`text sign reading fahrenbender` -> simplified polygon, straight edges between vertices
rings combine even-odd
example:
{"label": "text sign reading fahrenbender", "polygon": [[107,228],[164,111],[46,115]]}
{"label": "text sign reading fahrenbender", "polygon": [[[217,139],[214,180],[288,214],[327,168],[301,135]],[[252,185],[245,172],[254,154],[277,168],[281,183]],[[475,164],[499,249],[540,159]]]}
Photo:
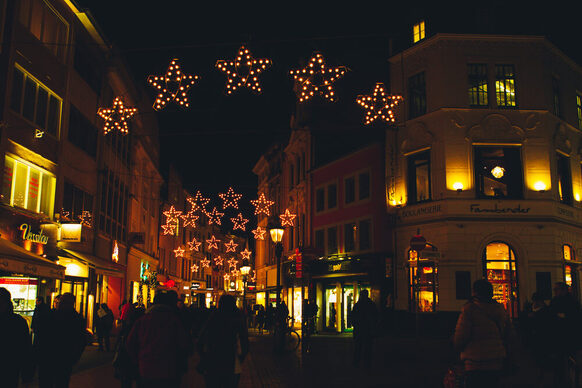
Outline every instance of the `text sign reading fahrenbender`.
{"label": "text sign reading fahrenbender", "polygon": [[43,244],[47,244],[48,242],[48,236],[44,235],[42,229],[41,229],[39,233],[32,233],[30,225],[26,224],[22,224],[19,229],[22,231],[22,239],[24,240],[28,240],[37,243]]}

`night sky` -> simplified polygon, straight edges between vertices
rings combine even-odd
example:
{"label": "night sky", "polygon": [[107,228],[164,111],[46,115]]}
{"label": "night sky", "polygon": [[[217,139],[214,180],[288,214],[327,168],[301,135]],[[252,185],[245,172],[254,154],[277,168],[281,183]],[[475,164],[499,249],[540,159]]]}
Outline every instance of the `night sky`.
{"label": "night sky", "polygon": [[[355,103],[356,95],[370,93],[376,81],[388,83],[389,76],[387,62],[391,45],[395,53],[409,42],[412,23],[422,18],[426,19],[428,32],[527,34],[544,35],[575,60],[582,64],[582,55],[569,39],[576,31],[575,12],[569,8],[542,9],[534,6],[522,11],[516,5],[447,7],[411,8],[388,6],[379,7],[371,2],[353,2],[350,7],[339,7],[340,2],[334,2],[332,7],[292,2],[271,2],[265,5],[259,2],[207,2],[176,0],[155,1],[111,0],[76,0],[79,5],[89,9],[109,41],[119,48],[138,82],[142,81],[152,100],[155,95],[145,82],[149,74],[165,74],[170,58],[180,58],[183,71],[202,77],[189,93],[191,108],[183,112],[173,105],[156,114],[160,125],[162,168],[166,171],[168,163],[174,163],[183,177],[185,188],[191,191],[199,189],[208,194],[223,192],[231,185],[239,192],[256,199],[257,180],[251,169],[270,144],[288,137],[290,119],[296,108],[289,70],[303,67],[315,50],[323,53],[330,66],[346,65],[351,71],[337,83],[336,93],[341,101],[333,105],[316,103],[321,119],[345,134],[364,134],[365,130],[361,124],[363,112]],[[256,58],[270,58],[275,64],[260,77],[263,94],[258,96],[243,89],[228,97],[224,92],[226,77],[214,67],[217,59],[232,59],[244,43]]]}

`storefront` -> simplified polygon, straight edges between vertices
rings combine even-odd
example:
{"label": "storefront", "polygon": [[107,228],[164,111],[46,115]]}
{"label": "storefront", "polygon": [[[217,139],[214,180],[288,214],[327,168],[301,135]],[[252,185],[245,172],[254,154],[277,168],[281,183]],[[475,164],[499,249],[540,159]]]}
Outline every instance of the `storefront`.
{"label": "storefront", "polygon": [[176,279],[172,279],[168,277],[159,281],[157,272],[158,264],[158,260],[152,257],[146,253],[132,246],[129,250],[127,258],[127,278],[129,299],[131,303],[136,303],[147,306],[152,305],[158,283],[163,284],[165,288],[174,289],[179,295],[184,292],[179,288],[183,286]]}

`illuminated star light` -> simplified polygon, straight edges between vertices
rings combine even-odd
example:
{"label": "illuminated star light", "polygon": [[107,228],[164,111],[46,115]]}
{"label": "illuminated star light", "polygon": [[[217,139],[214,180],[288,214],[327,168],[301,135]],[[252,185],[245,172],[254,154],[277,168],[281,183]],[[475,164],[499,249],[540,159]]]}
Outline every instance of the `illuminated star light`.
{"label": "illuminated star light", "polygon": [[177,224],[173,224],[169,223],[161,226],[163,230],[163,235],[174,235],[176,230]]}
{"label": "illuminated star light", "polygon": [[267,200],[264,194],[262,192],[257,200],[253,200],[249,201],[255,206],[255,215],[264,214],[267,216],[270,216],[270,212],[269,207],[273,205],[276,202],[268,200]]}
{"label": "illuminated star light", "polygon": [[165,75],[156,76],[150,75],[147,80],[149,84],[159,91],[153,107],[156,111],[165,108],[166,104],[172,101],[176,102],[179,106],[187,108],[189,105],[187,94],[190,87],[193,86],[198,77],[197,75],[188,75],[182,72],[177,59],[172,59]]}
{"label": "illuminated star light", "polygon": [[90,212],[88,211],[82,211],[82,214],[78,216],[79,219],[81,224],[86,226],[90,228],[92,228],[92,216]]}
{"label": "illuminated star light", "polygon": [[236,248],[238,245],[236,242],[235,244],[232,238],[229,243],[225,243],[224,245],[226,248],[226,252],[236,252]]}
{"label": "illuminated star light", "polygon": [[247,224],[249,220],[244,218],[243,217],[241,213],[240,213],[236,216],[238,217],[231,218],[232,224],[233,222],[233,230],[239,229],[243,231],[245,231],[246,227],[246,222]]}
{"label": "illuminated star light", "polygon": [[219,250],[218,249],[218,242],[219,244],[220,240],[216,239],[214,235],[212,235],[211,239],[207,239],[206,241],[208,245],[208,250],[215,249]]}
{"label": "illuminated star light", "polygon": [[166,224],[172,224],[176,223],[177,224],[182,213],[182,211],[179,211],[175,209],[173,205],[171,205],[170,209],[162,213],[167,217],[166,222]]}
{"label": "illuminated star light", "polygon": [[230,272],[232,276],[236,278],[240,273],[240,271],[235,268],[235,269]]}
{"label": "illuminated star light", "polygon": [[214,258],[214,262],[216,266],[223,265],[224,259],[219,255]]}
{"label": "illuminated star light", "polygon": [[199,268],[200,267],[196,264],[194,264],[189,268],[191,268],[191,272],[197,272]]}
{"label": "illuminated star light", "polygon": [[192,228],[196,228],[196,222],[199,218],[199,216],[194,215],[194,211],[190,209],[190,211],[183,215],[180,215],[180,217],[183,221],[183,227],[192,226]]}
{"label": "illuminated star light", "polygon": [[69,211],[65,211],[62,207],[60,214],[60,219],[66,221],[70,221],[70,213]]}
{"label": "illuminated star light", "polygon": [[196,241],[198,240],[194,237],[192,241],[188,242],[187,243],[190,251],[199,251],[199,248],[202,243],[203,242]]}
{"label": "illuminated star light", "polygon": [[234,61],[218,60],[216,64],[218,69],[227,75],[226,94],[232,94],[237,88],[244,87],[250,88],[253,92],[260,93],[262,90],[259,82],[258,75],[271,65],[271,61],[268,59],[255,59],[247,48],[241,46]]}
{"label": "illuminated star light", "polygon": [[236,194],[232,188],[231,186],[226,193],[219,193],[219,197],[223,200],[223,209],[230,207],[237,209],[238,209],[238,201],[242,198],[242,194]]}
{"label": "illuminated star light", "polygon": [[221,218],[224,214],[217,211],[217,210],[215,206],[211,212],[207,212],[206,214],[208,218],[208,224],[214,224],[221,225]]}
{"label": "illuminated star light", "polygon": [[210,199],[208,198],[203,197],[203,196],[200,191],[197,191],[196,195],[193,197],[188,197],[187,200],[191,205],[191,211],[199,211],[205,212],[205,206],[209,203]]}
{"label": "illuminated star light", "polygon": [[291,70],[290,73],[298,84],[297,93],[300,102],[305,102],[317,94],[332,102],[336,100],[335,94],[333,88],[333,83],[338,79],[345,75],[348,69],[344,66],[340,66],[335,68],[330,68],[326,66],[323,55],[319,53],[315,53],[306,68],[295,70]]}
{"label": "illuminated star light", "polygon": [[210,265],[211,261],[207,259],[204,259],[200,261],[200,263],[203,268],[207,268],[211,266]]}
{"label": "illuminated star light", "polygon": [[284,226],[294,226],[294,221],[296,217],[296,215],[291,213],[289,210],[290,209],[286,209],[284,214],[282,214],[279,216],[281,220],[281,225]]}
{"label": "illuminated star light", "polygon": [[249,260],[252,252],[245,248],[246,249],[240,252],[243,260]]}
{"label": "illuminated star light", "polygon": [[256,240],[263,240],[265,239],[266,229],[263,228],[259,226],[254,230],[252,230],[253,235]]}
{"label": "illuminated star light", "polygon": [[233,266],[236,270],[237,263],[237,259],[233,257],[234,258],[232,258],[227,261],[229,265],[229,268],[233,268]]}
{"label": "illuminated star light", "polygon": [[356,100],[358,104],[366,109],[366,115],[364,119],[365,125],[369,125],[374,121],[379,119],[387,123],[395,123],[393,108],[402,101],[402,96],[396,95],[387,95],[385,91],[384,84],[380,82],[377,82],[374,91],[372,95],[359,95]]}
{"label": "illuminated star light", "polygon": [[129,119],[137,112],[137,108],[126,108],[120,97],[116,97],[111,108],[99,108],[97,113],[106,121],[103,129],[106,136],[112,129],[116,129],[123,134],[127,134],[129,131],[127,121]]}
{"label": "illuminated star light", "polygon": [[224,280],[229,281],[230,279],[230,275],[228,274],[226,274],[222,277],[224,277]]}
{"label": "illuminated star light", "polygon": [[176,257],[184,257],[184,254],[185,250],[180,247],[179,247],[172,252],[174,252]]}

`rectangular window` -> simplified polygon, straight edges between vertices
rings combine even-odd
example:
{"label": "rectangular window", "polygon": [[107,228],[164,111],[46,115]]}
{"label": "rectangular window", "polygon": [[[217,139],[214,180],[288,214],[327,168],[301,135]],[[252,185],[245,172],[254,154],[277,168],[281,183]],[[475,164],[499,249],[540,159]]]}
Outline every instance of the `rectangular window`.
{"label": "rectangular window", "polygon": [[39,40],[44,44],[47,49],[60,59],[64,60],[66,51],[68,35],[68,25],[55,9],[43,0],[20,0],[19,21],[23,25]]}
{"label": "rectangular window", "polygon": [[86,43],[77,41],[75,45],[74,60],[74,67],[77,72],[87,83],[91,87],[95,93],[99,95],[101,91],[101,87],[103,76],[102,70],[102,65],[93,54]]}
{"label": "rectangular window", "polygon": [[515,85],[515,73],[513,65],[495,65],[496,82],[495,85],[497,106],[501,108],[513,107],[517,107]]}
{"label": "rectangular window", "polygon": [[425,21],[420,21],[420,22],[413,25],[413,43],[417,43],[421,40],[425,39]]}
{"label": "rectangular window", "polygon": [[426,94],[425,73],[423,72],[409,78],[408,83],[409,105],[409,117],[410,119],[421,116],[426,113]]}
{"label": "rectangular window", "polygon": [[558,187],[558,191],[560,202],[565,204],[572,205],[572,184],[570,163],[570,159],[560,153],[556,153],[557,157]]}
{"label": "rectangular window", "polygon": [[561,117],[560,100],[559,80],[555,77],[552,77],[552,86],[553,106],[553,112],[555,116],[560,117]]}
{"label": "rectangular window", "polygon": [[19,207],[37,213],[42,213],[49,217],[53,217],[56,180],[54,175],[34,165],[12,157],[6,156],[5,160],[4,175],[2,189],[2,202],[10,206]]}
{"label": "rectangular window", "polygon": [[53,93],[45,86],[23,70],[19,65],[15,65],[13,76],[13,81],[10,107],[15,111],[31,122],[36,127],[54,136],[58,136],[60,125],[62,101],[57,95]]}
{"label": "rectangular window", "polygon": [[487,68],[487,64],[468,64],[468,85],[469,105],[473,107],[488,107],[488,91]]}
{"label": "rectangular window", "polygon": [[358,177],[358,190],[359,188],[358,196],[359,200],[363,200],[369,198],[370,196],[370,176],[369,172],[364,172],[366,173],[360,173]]}
{"label": "rectangular window", "polygon": [[467,300],[471,298],[471,288],[470,271],[456,271],[455,274],[456,296],[456,300]]}
{"label": "rectangular window", "polygon": [[327,200],[328,200],[327,204],[327,208],[330,209],[336,208],[337,204],[337,185],[335,184],[329,184],[327,188]]}
{"label": "rectangular window", "polygon": [[332,227],[327,229],[327,254],[335,254],[338,252],[337,235],[337,227]]}
{"label": "rectangular window", "polygon": [[325,190],[324,188],[320,188],[316,190],[316,212],[320,212],[324,210],[325,208]]}
{"label": "rectangular window", "polygon": [[355,200],[355,177],[349,177],[344,180],[344,195],[345,203],[348,204],[353,203]]}
{"label": "rectangular window", "polygon": [[68,140],[73,144],[84,151],[91,156],[95,158],[97,148],[98,132],[97,128],[77,109],[72,105],[70,105],[70,112],[68,132]]}
{"label": "rectangular window", "polygon": [[483,198],[496,198],[519,199],[523,198],[523,180],[520,147],[478,146],[474,148],[475,162],[475,173],[477,188],[477,196]]}
{"label": "rectangular window", "polygon": [[355,223],[344,224],[344,245],[345,251],[346,253],[351,252],[355,250],[355,245],[357,228]]}
{"label": "rectangular window", "polygon": [[577,94],[576,97],[576,105],[577,111],[578,127],[580,129],[582,129],[582,96],[581,94]]}
{"label": "rectangular window", "polygon": [[122,182],[108,169],[104,169],[101,182],[101,202],[99,208],[99,229],[113,238],[122,241],[126,241],[127,235],[126,230],[128,205],[129,199],[129,192],[127,186]]}
{"label": "rectangular window", "polygon": [[425,151],[408,156],[408,201],[411,203],[416,203],[431,200],[430,179],[430,151]]}
{"label": "rectangular window", "polygon": [[92,216],[93,212],[93,196],[78,188],[69,182],[65,182],[64,186],[63,201],[63,210],[69,212],[69,219],[78,221],[83,214],[83,212],[89,212]]}
{"label": "rectangular window", "polygon": [[325,230],[323,229],[319,230],[316,230],[315,233],[315,247],[320,250],[324,251],[325,247]]}
{"label": "rectangular window", "polygon": [[363,251],[371,249],[371,220],[364,220],[359,222],[359,251]]}
{"label": "rectangular window", "polygon": [[294,227],[292,226],[291,225],[288,229],[287,235],[288,237],[288,249],[290,250],[294,248]]}

